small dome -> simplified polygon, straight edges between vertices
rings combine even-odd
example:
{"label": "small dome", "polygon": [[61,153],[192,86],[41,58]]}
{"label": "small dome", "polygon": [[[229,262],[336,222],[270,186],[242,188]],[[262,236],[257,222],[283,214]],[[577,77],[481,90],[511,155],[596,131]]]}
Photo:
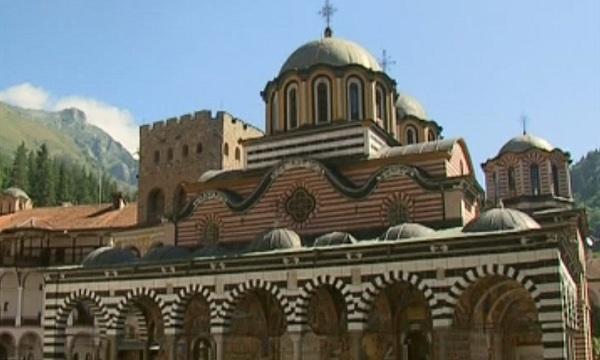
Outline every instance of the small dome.
{"label": "small dome", "polygon": [[432,229],[417,223],[404,223],[402,224],[396,225],[389,228],[388,229],[380,240],[390,241],[406,239],[412,238],[425,237],[433,234],[436,232]]}
{"label": "small dome", "polygon": [[330,232],[332,233],[325,234],[315,239],[313,247],[321,247],[356,243],[357,241],[351,234],[343,232]]}
{"label": "small dome", "polygon": [[161,246],[155,247],[150,250],[142,257],[141,261],[146,262],[156,262],[183,259],[191,255],[189,249],[182,247],[170,245]]}
{"label": "small dome", "polygon": [[263,236],[254,241],[250,246],[250,252],[261,252],[265,251],[289,249],[300,248],[302,247],[300,236],[295,232],[289,229],[279,228],[270,231]]}
{"label": "small dome", "polygon": [[2,191],[2,194],[5,195],[17,198],[30,199],[26,192],[19,188],[15,187],[10,187]]}
{"label": "small dome", "polygon": [[226,171],[224,170],[217,170],[211,169],[206,171],[200,176],[201,177],[197,180],[200,182],[207,182],[211,180]]}
{"label": "small dome", "polygon": [[137,261],[138,259],[133,251],[129,249],[125,249],[107,246],[105,247],[101,247],[93,251],[86,256],[82,262],[82,267],[97,267],[110,266],[122,264],[129,264]]}
{"label": "small dome", "polygon": [[552,151],[556,148],[546,140],[542,138],[527,134],[525,134],[513,138],[506,143],[499,151],[499,155],[509,152],[517,153],[532,149],[538,149],[546,151]]}
{"label": "small dome", "polygon": [[463,227],[463,232],[483,232],[509,230],[518,230],[537,229],[541,227],[535,220],[525,213],[514,209],[504,208],[493,208],[484,212],[477,218],[473,220]]}
{"label": "small dome", "polygon": [[324,37],[324,38],[306,43],[293,52],[285,62],[280,71],[280,74],[289,70],[296,70],[309,68],[314,65],[323,64],[334,66],[356,65],[360,65],[370,70],[377,71],[381,71],[381,68],[377,60],[374,56],[361,46],[351,41],[333,37]]}
{"label": "small dome", "polygon": [[424,120],[428,119],[426,112],[424,108],[420,102],[411,96],[404,94],[400,93],[396,102],[396,108],[399,120],[407,116],[413,116],[419,119]]}

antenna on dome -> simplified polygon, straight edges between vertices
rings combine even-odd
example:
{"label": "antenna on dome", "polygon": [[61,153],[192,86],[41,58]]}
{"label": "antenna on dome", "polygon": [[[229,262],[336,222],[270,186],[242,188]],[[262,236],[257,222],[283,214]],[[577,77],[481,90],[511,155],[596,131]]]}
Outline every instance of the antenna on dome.
{"label": "antenna on dome", "polygon": [[324,36],[327,37],[331,37],[333,33],[333,32],[330,26],[331,22],[332,15],[338,10],[334,7],[333,7],[329,0],[325,0],[325,4],[319,12],[319,16],[320,15],[325,19],[326,23],[326,27],[324,32]]}
{"label": "antenna on dome", "polygon": [[522,127],[522,131],[523,135],[527,135],[527,127],[529,120],[527,116],[523,114],[522,116],[521,114],[521,119],[520,119]]}
{"label": "antenna on dome", "polygon": [[382,68],[383,72],[387,72],[387,70],[391,65],[395,65],[396,61],[392,59],[392,57],[388,55],[387,50],[383,48],[381,60],[379,60],[380,65]]}

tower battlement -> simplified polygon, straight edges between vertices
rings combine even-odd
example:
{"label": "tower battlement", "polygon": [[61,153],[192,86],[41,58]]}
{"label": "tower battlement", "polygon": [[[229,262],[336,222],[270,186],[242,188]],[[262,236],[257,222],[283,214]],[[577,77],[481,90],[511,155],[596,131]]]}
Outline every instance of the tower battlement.
{"label": "tower battlement", "polygon": [[[211,110],[205,110],[207,109],[185,114],[179,116],[153,122],[153,123],[140,126],[140,135],[147,135],[157,131],[167,131],[174,128],[193,126],[195,122],[220,122],[224,123],[227,122],[233,124],[240,123],[243,130],[249,129],[253,132],[257,131],[262,132],[260,129],[232,115],[225,111],[217,111],[214,117]],[[202,126],[202,123],[197,125]]]}

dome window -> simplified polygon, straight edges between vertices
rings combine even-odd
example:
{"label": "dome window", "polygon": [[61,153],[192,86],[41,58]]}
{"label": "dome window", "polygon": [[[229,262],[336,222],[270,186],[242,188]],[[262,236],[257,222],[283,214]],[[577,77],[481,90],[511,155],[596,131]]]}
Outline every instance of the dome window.
{"label": "dome window", "polygon": [[418,134],[416,128],[413,126],[408,126],[406,130],[406,144],[408,145],[417,143],[419,141],[418,138]]}
{"label": "dome window", "polygon": [[539,166],[536,164],[531,164],[530,169],[531,192],[532,195],[540,195],[541,191]]}
{"label": "dome window", "polygon": [[513,167],[509,167],[507,171],[508,185],[509,192],[510,196],[515,196],[516,194],[516,185],[514,168]]}
{"label": "dome window", "polygon": [[551,168],[553,185],[553,191],[555,196],[559,196],[560,192],[560,180],[558,168],[555,164],[552,164]]}
{"label": "dome window", "polygon": [[297,84],[292,84],[287,88],[286,95],[286,118],[287,128],[290,130],[298,128],[299,125],[298,120],[298,105]]}
{"label": "dome window", "polygon": [[362,85],[361,81],[357,78],[351,78],[348,82],[348,113],[350,121],[355,121],[362,120],[363,107],[362,98]]}
{"label": "dome window", "polygon": [[494,204],[498,204],[499,200],[499,195],[500,189],[498,172],[496,171],[494,171],[493,176],[494,196]]}
{"label": "dome window", "polygon": [[381,85],[377,85],[375,94],[376,110],[376,119],[383,127],[387,129],[386,124],[386,118],[385,95],[385,91]]}
{"label": "dome window", "polygon": [[434,141],[435,141],[435,135],[434,131],[430,128],[428,128],[427,131],[427,139],[429,142]]}
{"label": "dome window", "polygon": [[320,124],[327,123],[331,121],[331,104],[330,100],[331,96],[331,91],[330,82],[328,78],[324,77],[320,77],[315,81],[314,86],[314,100],[315,120],[316,124]]}
{"label": "dome window", "polygon": [[280,130],[279,121],[279,112],[278,97],[276,92],[274,92],[271,98],[271,110],[270,108],[271,116],[271,134]]}

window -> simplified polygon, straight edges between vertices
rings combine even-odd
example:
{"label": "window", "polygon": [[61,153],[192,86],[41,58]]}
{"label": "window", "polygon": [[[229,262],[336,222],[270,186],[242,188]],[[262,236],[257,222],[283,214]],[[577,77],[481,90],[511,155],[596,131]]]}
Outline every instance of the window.
{"label": "window", "polygon": [[330,84],[329,78],[321,77],[315,81],[314,86],[314,100],[315,120],[316,124],[326,123],[331,121]]}
{"label": "window", "polygon": [[239,161],[241,157],[241,152],[239,147],[236,147],[235,152],[235,160],[238,160]]}
{"label": "window", "polygon": [[197,154],[201,154],[203,150],[203,146],[202,143],[198,143],[196,146],[196,152]]}
{"label": "window", "polygon": [[292,84],[287,88],[286,95],[286,121],[288,129],[295,129],[299,126],[298,119],[298,107],[297,84]]}
{"label": "window", "polygon": [[229,155],[229,148],[228,143],[225,143],[223,149],[223,153],[226,157],[227,156]]}
{"label": "window", "polygon": [[493,176],[494,196],[494,204],[497,205],[499,201],[499,191],[500,193],[499,183],[498,172],[496,171],[494,171]]}
{"label": "window", "polygon": [[559,196],[560,192],[560,181],[558,167],[554,164],[553,163],[551,167],[553,186],[553,192],[555,196]]}
{"label": "window", "polygon": [[385,97],[385,91],[381,85],[377,85],[375,97],[376,107],[376,120],[381,120],[385,125],[386,118]]}
{"label": "window", "polygon": [[507,177],[509,193],[512,197],[516,195],[516,185],[514,169],[513,167],[509,167],[507,171]]}
{"label": "window", "polygon": [[154,189],[149,193],[148,198],[148,204],[147,221],[151,223],[160,221],[164,214],[165,199],[163,191],[159,189]]}
{"label": "window", "polygon": [[218,240],[219,242],[219,237],[220,231],[218,223],[214,220],[213,219],[209,219],[206,223],[203,233],[203,245],[212,245],[217,244]]}
{"label": "window", "polygon": [[430,141],[435,141],[435,134],[433,130],[429,128],[427,130],[427,140]]}
{"label": "window", "polygon": [[156,164],[159,163],[160,159],[160,153],[157,149],[154,153],[154,161]]}
{"label": "window", "polygon": [[169,161],[173,160],[173,156],[174,156],[173,150],[172,148],[168,148],[167,153],[167,157]]}
{"label": "window", "polygon": [[183,157],[187,157],[189,154],[189,149],[188,145],[183,145],[182,150],[182,155]]}
{"label": "window", "polygon": [[418,142],[418,134],[416,128],[413,126],[408,126],[406,130],[406,144],[411,145],[409,144],[414,144]]}
{"label": "window", "polygon": [[286,202],[286,211],[291,218],[298,223],[302,223],[306,221],[314,210],[316,206],[316,200],[306,189],[302,188],[297,188],[289,197]]}
{"label": "window", "polygon": [[530,169],[531,192],[532,195],[540,195],[541,191],[540,186],[540,179],[539,166],[536,164],[531,164]]}
{"label": "window", "polygon": [[410,214],[408,206],[405,201],[401,200],[397,200],[392,202],[389,207],[387,213],[387,217],[389,225],[393,226],[405,223],[409,221],[409,216]]}
{"label": "window", "polygon": [[279,114],[278,110],[279,110],[277,93],[275,92],[274,92],[271,98],[271,131],[272,133],[278,131],[279,131]]}
{"label": "window", "polygon": [[362,102],[362,84],[359,79],[355,78],[351,78],[348,82],[348,113],[350,121],[362,120],[363,105]]}

